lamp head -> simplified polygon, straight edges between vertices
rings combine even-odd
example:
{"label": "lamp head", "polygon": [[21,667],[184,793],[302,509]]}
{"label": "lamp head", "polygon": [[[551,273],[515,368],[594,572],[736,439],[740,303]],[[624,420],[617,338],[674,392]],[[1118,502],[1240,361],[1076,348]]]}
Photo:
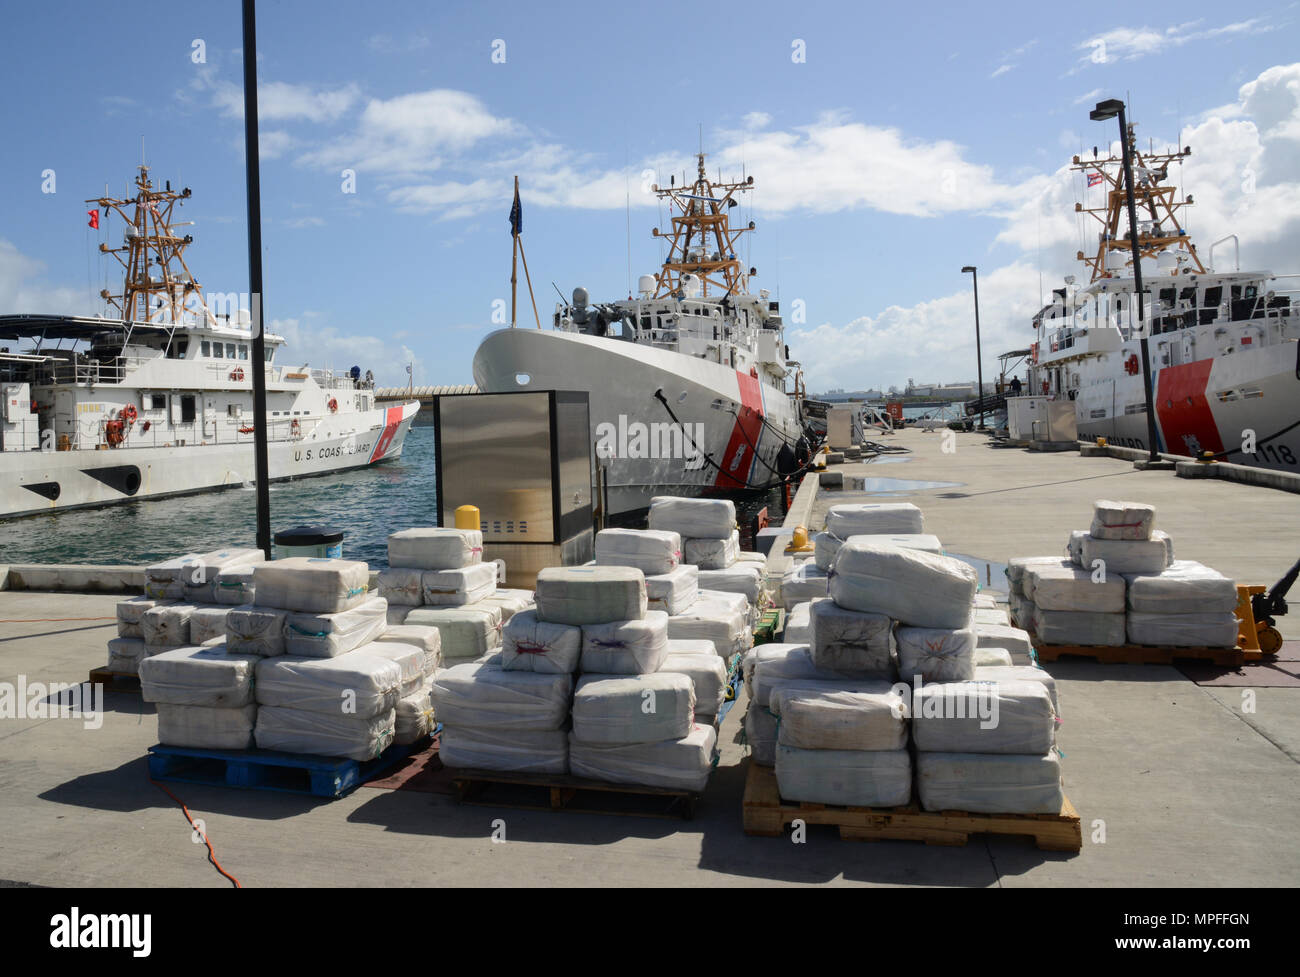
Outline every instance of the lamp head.
{"label": "lamp head", "polygon": [[1115,99],[1111,99],[1097,103],[1095,109],[1090,112],[1090,119],[1093,121],[1102,121],[1107,120],[1116,116],[1123,110],[1124,104],[1121,100]]}
{"label": "lamp head", "polygon": [[961,269],[962,273],[974,273],[977,271],[975,266],[968,265]]}

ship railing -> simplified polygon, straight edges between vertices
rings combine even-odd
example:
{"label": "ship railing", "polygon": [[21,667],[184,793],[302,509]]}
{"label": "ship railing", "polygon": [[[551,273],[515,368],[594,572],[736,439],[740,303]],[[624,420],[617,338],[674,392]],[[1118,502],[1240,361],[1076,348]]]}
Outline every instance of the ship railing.
{"label": "ship railing", "polygon": [[[214,421],[205,422],[200,419],[182,424],[179,428],[169,426],[165,417],[150,416],[155,412],[145,412],[138,417],[126,439],[118,449],[188,446],[208,446],[238,444],[252,446],[255,436],[251,418],[236,418],[223,415]],[[106,414],[95,420],[80,420],[72,432],[52,435],[48,446],[42,443],[39,431],[32,437],[25,437],[22,431],[5,435],[5,450],[96,450],[107,443],[105,422],[116,419],[116,414]],[[311,431],[322,418],[267,418],[267,442],[297,442]],[[296,420],[299,424],[296,431],[293,426]]]}
{"label": "ship railing", "polygon": [[78,385],[115,384],[123,382],[126,370],[122,363],[122,358],[118,358],[113,363],[105,363],[98,361],[71,362],[67,361],[49,361],[36,369],[36,383],[44,385]]}

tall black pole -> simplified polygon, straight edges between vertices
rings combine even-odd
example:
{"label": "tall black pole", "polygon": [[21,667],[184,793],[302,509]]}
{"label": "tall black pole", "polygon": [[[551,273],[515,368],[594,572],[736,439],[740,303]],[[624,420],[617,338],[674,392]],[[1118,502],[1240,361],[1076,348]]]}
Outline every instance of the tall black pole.
{"label": "tall black pole", "polygon": [[974,293],[976,338],[977,350],[977,395],[980,405],[980,419],[979,426],[982,431],[985,427],[982,378],[982,353],[980,333],[977,275],[977,270],[972,267],[972,277]]}
{"label": "tall black pole", "polygon": [[252,372],[254,399],[254,434],[257,524],[256,543],[267,559],[271,559],[271,536],[269,502],[269,469],[267,435],[267,412],[263,318],[263,292],[261,250],[259,155],[257,92],[255,0],[242,0],[243,28],[243,70],[249,273],[252,340]]}
{"label": "tall black pole", "polygon": [[1138,306],[1138,325],[1142,332],[1140,343],[1143,380],[1149,444],[1149,461],[1159,461],[1153,401],[1153,387],[1150,367],[1148,338],[1150,330],[1144,325],[1145,315],[1144,295],[1140,261],[1139,239],[1136,218],[1135,191],[1128,129],[1126,124],[1125,107],[1121,102],[1117,111],[1121,135],[1122,155],[1125,176],[1130,240],[1133,264],[1135,288]]}

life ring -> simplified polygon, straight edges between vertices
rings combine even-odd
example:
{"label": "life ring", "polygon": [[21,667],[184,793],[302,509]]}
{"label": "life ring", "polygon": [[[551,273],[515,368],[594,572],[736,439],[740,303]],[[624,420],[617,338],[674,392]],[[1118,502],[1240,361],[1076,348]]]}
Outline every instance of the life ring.
{"label": "life ring", "polygon": [[119,417],[128,424],[133,424],[137,418],[137,410],[133,404],[127,404],[119,411]]}
{"label": "life ring", "polygon": [[105,422],[105,438],[110,447],[115,447],[122,443],[124,439],[124,423],[120,420],[110,420]]}
{"label": "life ring", "polygon": [[1049,392],[1049,381],[1045,380],[1042,383],[1042,391],[1043,395],[1047,395]]}
{"label": "life ring", "polygon": [[151,426],[151,422],[147,420],[142,424],[141,433],[146,433],[150,430]]}
{"label": "life ring", "polygon": [[758,373],[756,367],[751,366],[749,373],[751,378],[758,379]]}
{"label": "life ring", "polygon": [[229,375],[229,379],[233,381],[242,381],[246,378],[243,369],[237,366]]}
{"label": "life ring", "polygon": [[1126,372],[1130,375],[1136,375],[1139,371],[1140,367],[1138,358],[1136,354],[1130,354],[1125,363],[1124,367]]}
{"label": "life ring", "polygon": [[338,408],[338,402],[336,398],[332,398],[328,401],[327,405],[330,412],[333,413],[337,412]]}
{"label": "life ring", "polygon": [[295,417],[291,422],[290,430],[292,436],[298,436],[300,433],[300,421]]}

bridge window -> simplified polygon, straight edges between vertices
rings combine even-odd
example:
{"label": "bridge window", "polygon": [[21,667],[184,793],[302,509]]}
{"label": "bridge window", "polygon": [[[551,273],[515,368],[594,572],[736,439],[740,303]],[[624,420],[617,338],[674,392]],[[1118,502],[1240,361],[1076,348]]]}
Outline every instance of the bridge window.
{"label": "bridge window", "polygon": [[213,344],[212,351],[213,358],[217,358],[218,359],[223,358],[223,345],[219,342]]}
{"label": "bridge window", "polygon": [[208,341],[201,341],[201,356],[208,359],[211,355],[211,343]]}
{"label": "bridge window", "polygon": [[150,394],[150,409],[155,410],[166,410],[166,395],[162,394]]}
{"label": "bridge window", "polygon": [[226,358],[234,360],[236,357],[236,345],[233,343],[227,343],[225,346],[226,354]]}

